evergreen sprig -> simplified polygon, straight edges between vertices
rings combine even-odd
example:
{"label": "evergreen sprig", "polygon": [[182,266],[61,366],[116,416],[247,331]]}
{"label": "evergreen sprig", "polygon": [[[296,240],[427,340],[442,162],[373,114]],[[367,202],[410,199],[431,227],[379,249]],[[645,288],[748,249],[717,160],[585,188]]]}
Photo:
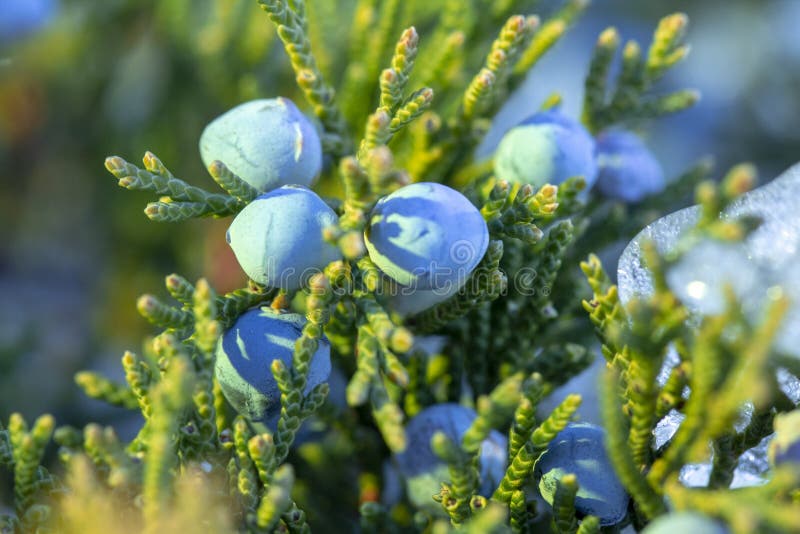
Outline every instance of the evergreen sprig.
{"label": "evergreen sprig", "polygon": [[579,488],[576,475],[570,473],[564,475],[556,481],[556,490],[553,499],[553,519],[552,521],[554,530],[560,534],[573,534],[577,531],[578,525],[575,509],[575,498]]}
{"label": "evergreen sprig", "polygon": [[[144,426],[127,444],[110,428],[94,424],[54,431],[71,490],[58,502],[47,499],[62,483],[40,464],[55,424],[45,415],[30,430],[18,414],[0,432],[0,465],[14,472],[15,510],[0,518],[0,527],[18,532],[51,530],[73,532],[85,523],[132,526],[150,532],[206,528],[213,531],[306,532],[323,511],[302,511],[342,477],[359,480],[357,493],[335,487],[355,507],[358,493],[363,528],[384,531],[526,532],[548,520],[535,510],[535,485],[529,484],[538,459],[576,413],[581,397],[571,394],[546,417],[536,417],[540,401],[592,362],[584,331],[593,325],[607,362],[601,398],[609,455],[616,472],[633,499],[632,520],[637,528],[671,508],[697,510],[726,521],[733,531],[797,529],[797,477],[794,469],[775,468],[767,485],[736,492],[726,491],[740,456],[770,434],[777,414],[796,408],[778,389],[774,372],[779,364],[796,373],[796,364],[768,351],[787,302],[778,299],[759,325],[750,324],[732,299],[724,315],[703,319],[696,332],[686,327],[687,311],[667,286],[665,273],[697,239],[741,240],[757,226],[754,220],[721,220],[718,215],[756,182],[750,166],[734,167],[719,187],[707,182],[708,162],[690,168],[670,189],[632,209],[586,199],[584,179],[536,188],[494,180],[492,159],[476,161],[473,152],[505,97],[562,35],[589,2],[570,0],[549,19],[511,14],[523,6],[514,0],[486,1],[356,0],[352,11],[331,3],[300,0],[259,0],[282,40],[300,88],[322,124],[326,163],[319,186],[327,191],[338,172],[344,197],[329,202],[340,219],[323,233],[343,254],[296,292],[265,288],[256,284],[219,296],[204,279],[194,284],[174,273],[165,280],[172,303],[147,293],[136,304],[143,317],[162,331],[146,342],[142,355],[124,354],[125,383],[116,383],[90,371],[78,374],[75,381],[91,397],[143,413]],[[367,255],[363,238],[373,204],[399,187],[421,179],[459,186],[481,210],[492,237],[487,253],[460,291],[448,300],[403,322],[384,307],[379,295],[392,284]],[[663,18],[646,53],[611,27],[600,35],[586,81],[583,120],[592,132],[685,109],[698,98],[693,90],[653,95],[654,85],[686,55],[684,14]],[[270,368],[280,391],[280,414],[274,431],[233,414],[214,375],[214,355],[221,333],[249,308],[298,309],[307,317],[289,364],[274,359]],[[476,405],[476,418],[457,443],[436,432],[431,445],[450,470],[437,497],[445,517],[412,512],[406,502],[378,505],[374,479],[385,454],[406,450],[405,420],[431,404],[455,401]],[[624,305],[595,255],[581,265],[593,295],[583,303],[589,322],[576,317],[575,258],[586,256],[585,243],[597,248],[617,238],[609,227],[628,235],[695,185],[699,223],[684,242],[663,258],[651,243],[642,246],[656,287],[653,295]],[[193,217],[234,215],[260,194],[219,161],[207,169],[224,193],[210,193],[177,178],[149,151],[141,168],[113,156],[105,164],[123,187],[161,196],[145,210],[153,220],[178,221]],[[577,477],[568,473],[558,481],[550,520],[557,532],[599,533],[599,518],[576,513]],[[509,431],[508,466],[491,499],[480,494],[480,446],[495,428]],[[334,381],[307,390],[310,365],[326,335],[336,367],[350,373],[343,410],[325,404]],[[709,445],[713,453],[709,488],[689,489],[679,483],[679,471],[689,462],[708,460]],[[674,410],[686,417],[673,437],[654,451],[653,428]],[[310,418],[330,423],[331,432],[298,446],[301,425]],[[231,45],[231,9],[218,8],[209,16],[225,34],[215,40]],[[427,355],[423,334],[445,334],[446,346]],[[347,40],[330,34],[344,15],[353,19]],[[746,402],[755,408],[748,424],[737,430],[736,419]],[[621,47],[622,69],[615,81],[608,78]],[[674,349],[680,361],[665,371],[665,354]],[[335,98],[332,81],[341,70],[341,99]],[[557,106],[562,98],[554,92],[541,107]],[[342,43],[350,49],[347,64],[338,59]],[[340,458],[358,457],[344,469]],[[363,140],[352,140],[363,125]]]}
{"label": "evergreen sprig", "polygon": [[119,186],[132,190],[148,191],[163,196],[159,201],[148,203],[144,213],[152,220],[163,222],[177,222],[191,218],[208,216],[223,217],[235,214],[243,208],[245,204],[242,200],[228,195],[209,193],[175,177],[153,153],[147,152],[143,159],[145,168],[141,169],[118,156],[108,157],[105,162],[106,169],[117,178]]}
{"label": "evergreen sprig", "polygon": [[[752,167],[735,166],[718,186],[702,182],[697,188],[697,223],[665,258],[660,256],[651,242],[641,244],[645,263],[652,276],[654,290],[652,296],[632,300],[623,310],[613,287],[595,257],[582,266],[594,293],[594,301],[583,303],[598,331],[609,366],[605,373],[602,406],[603,418],[606,424],[609,456],[619,477],[636,503],[643,519],[648,520],[666,512],[666,499],[687,498],[682,488],[672,483],[686,463],[705,460],[710,446],[714,452],[709,489],[730,486],[737,462],[742,453],[768,435],[775,412],[793,408],[795,404],[765,392],[778,389],[768,351],[787,304],[781,299],[772,301],[759,325],[751,326],[729,290],[726,312],[703,318],[696,331],[687,329],[688,313],[668,287],[665,270],[701,239],[742,240],[754,226],[751,220],[745,219],[720,220],[719,214],[739,196],[751,188],[756,176]],[[653,428],[671,410],[678,410],[685,416],[674,435],[656,452],[652,445]],[[659,383],[657,376],[664,365],[664,355],[671,344],[681,360],[669,371],[665,383]],[[756,409],[744,431],[737,431],[734,426],[746,402],[752,402]],[[770,520],[754,516],[750,521],[766,521]]]}
{"label": "evergreen sprig", "polygon": [[116,383],[104,377],[99,373],[88,371],[83,371],[75,374],[75,381],[77,385],[83,389],[84,393],[91,398],[101,400],[112,405],[120,406],[129,409],[139,409],[139,404],[135,395],[128,386]]}
{"label": "evergreen sprig", "polygon": [[466,128],[471,123],[482,116],[493,104],[499,90],[506,82],[519,57],[540,22],[537,17],[511,16],[501,30],[490,51],[486,58],[484,66],[472,80],[464,93],[459,118],[460,124],[459,128]]}
{"label": "evergreen sprig", "polygon": [[549,443],[560,431],[564,429],[578,408],[581,402],[581,396],[572,394],[566,397],[541,424],[534,429],[530,437],[518,451],[514,457],[509,459],[509,466],[492,498],[504,502],[510,502],[516,492],[521,490],[525,482],[532,474],[536,462],[546,450]]}
{"label": "evergreen sprig", "polygon": [[610,66],[619,49],[620,38],[616,28],[605,29],[599,36],[586,81],[582,120],[591,131],[596,133],[616,123],[656,117],[681,111],[695,104],[700,97],[696,90],[681,90],[665,95],[653,96],[648,93],[653,85],[662,78],[664,74],[687,56],[690,47],[681,43],[689,20],[685,14],[677,13],[663,18],[656,29],[646,57],[642,57],[640,45],[632,40],[625,44],[622,54],[622,67],[612,92],[608,88]]}
{"label": "evergreen sprig", "polygon": [[283,43],[296,75],[296,80],[308,102],[312,105],[314,112],[325,128],[327,134],[325,146],[331,149],[334,154],[341,155],[349,153],[352,144],[345,120],[335,102],[335,91],[325,80],[317,65],[308,35],[308,23],[305,11],[305,0],[258,0],[259,4],[276,27],[278,35]]}
{"label": "evergreen sprig", "polygon": [[47,415],[38,417],[31,428],[20,413],[10,415],[4,447],[4,464],[9,465],[8,456],[10,452],[14,486],[14,506],[15,518],[6,521],[20,525],[27,530],[36,530],[48,517],[41,505],[35,503],[35,498],[42,488],[42,478],[48,476],[46,471],[42,471],[40,464],[44,455],[45,449],[53,434],[55,423],[53,416]]}
{"label": "evergreen sprig", "polygon": [[589,0],[570,0],[557,12],[543,23],[533,36],[514,69],[515,83],[521,82],[524,76],[536,65],[543,55],[555,45],[565,33],[570,25],[576,20],[589,5]]}
{"label": "evergreen sprig", "polygon": [[432,450],[448,464],[451,481],[439,495],[439,499],[455,525],[463,523],[471,514],[480,481],[478,466],[481,445],[493,428],[503,426],[511,416],[519,401],[522,384],[522,375],[513,375],[499,384],[490,395],[478,398],[477,416],[470,426],[464,433],[460,443],[454,443],[442,432],[434,433],[431,444]]}
{"label": "evergreen sprig", "polygon": [[221,161],[215,160],[208,166],[208,172],[214,180],[226,193],[244,203],[252,202],[259,194],[258,190],[253,187],[234,173]]}

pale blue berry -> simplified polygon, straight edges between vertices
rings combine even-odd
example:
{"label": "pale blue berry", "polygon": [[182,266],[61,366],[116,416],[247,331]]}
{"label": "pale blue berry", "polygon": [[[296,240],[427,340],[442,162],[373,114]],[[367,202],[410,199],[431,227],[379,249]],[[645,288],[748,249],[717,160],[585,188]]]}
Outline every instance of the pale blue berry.
{"label": "pale blue berry", "polygon": [[641,532],[644,534],[726,534],[728,531],[723,525],[706,516],[693,512],[680,512],[658,517]]}
{"label": "pale blue berry", "polygon": [[335,223],[337,219],[335,212],[314,192],[304,187],[296,186],[284,186],[258,197],[244,208],[234,219],[228,231],[227,239],[241,267],[251,279],[266,286],[290,290],[298,288],[314,274],[319,272],[331,262],[341,258],[339,249],[323,240],[323,229]]}
{"label": "pale blue berry", "polygon": [[[449,470],[446,463],[437,456],[431,448],[431,439],[436,432],[442,432],[459,447],[462,438],[477,416],[473,410],[455,403],[447,403],[434,405],[424,409],[413,418],[406,427],[407,445],[406,450],[395,456],[397,468],[404,479],[409,500],[416,506],[434,513],[442,513],[441,505],[435,502],[431,497],[440,491],[442,482],[450,480]],[[488,438],[482,443],[479,461],[481,481],[480,493],[485,496],[491,495],[498,485],[505,472],[507,460],[507,439],[498,431],[491,431]]]}
{"label": "pale blue berry", "polygon": [[260,192],[266,192],[284,185],[294,184],[310,186],[321,170],[322,160],[321,142],[314,126],[296,107],[290,100],[280,97],[273,99],[259,99],[240,104],[215,119],[207,125],[201,136],[199,146],[202,159],[206,167],[216,160],[221,161],[233,172]]}
{"label": "pale blue berry", "polygon": [[598,517],[602,526],[614,525],[621,522],[627,514],[629,497],[621,483],[616,476],[605,449],[604,440],[605,434],[603,429],[594,425],[583,423],[571,423],[550,442],[547,449],[538,462],[536,471],[541,476],[539,487],[542,497],[552,505],[558,481],[568,474],[575,474],[579,487],[574,506],[580,515],[593,515]]}
{"label": "pale blue berry", "polygon": [[547,183],[557,185],[572,177],[581,176],[585,179],[587,190],[591,188],[597,178],[597,168],[595,158],[595,143],[588,131],[578,122],[556,110],[550,110],[537,113],[526,119],[506,133],[498,146],[494,159],[494,168],[497,178],[514,183],[529,184],[539,187]]}
{"label": "pale blue berry", "polygon": [[639,137],[628,131],[610,131],[597,136],[597,161],[599,169],[596,188],[603,194],[608,197],[630,203],[638,202],[647,196],[663,191],[665,184],[665,179],[661,165]]}
{"label": "pale blue berry", "polygon": [[[254,422],[263,423],[274,430],[280,413],[280,391],[271,370],[272,361],[278,359],[291,369],[295,343],[301,335],[305,319],[299,314],[286,313],[282,314],[267,307],[251,310],[241,315],[219,340],[216,351],[215,374],[225,397],[237,412]],[[327,381],[331,372],[330,347],[327,338],[323,337],[311,361],[304,393],[308,393],[316,386]]]}
{"label": "pale blue berry", "polygon": [[434,289],[445,292],[460,288],[485,254],[489,241],[488,228],[479,210],[458,191],[437,183],[416,183],[401,188],[378,201],[370,216],[369,224],[365,232],[365,242],[371,260],[388,276],[402,285],[424,290]]}

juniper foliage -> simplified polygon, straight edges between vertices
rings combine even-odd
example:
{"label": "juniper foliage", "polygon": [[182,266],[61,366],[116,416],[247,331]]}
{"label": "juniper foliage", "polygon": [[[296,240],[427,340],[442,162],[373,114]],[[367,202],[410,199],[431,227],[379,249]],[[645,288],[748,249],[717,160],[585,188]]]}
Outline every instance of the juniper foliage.
{"label": "juniper foliage", "polygon": [[[549,413],[539,410],[540,401],[589,366],[598,350],[606,362],[601,400],[611,462],[632,499],[628,520],[638,529],[669,510],[697,510],[724,521],[733,532],[800,530],[800,472],[791,466],[776,468],[765,486],[729,490],[736,459],[771,432],[774,415],[797,408],[777,390],[769,345],[787,303],[779,299],[760,324],[750,324],[732,299],[725,314],[706,319],[695,332],[686,327],[687,310],[662,282],[651,299],[623,306],[599,259],[589,252],[639,229],[655,210],[662,210],[696,186],[703,213],[696,235],[745,235],[748,221],[718,222],[715,215],[753,182],[749,167],[734,168],[719,187],[703,181],[712,172],[707,161],[689,169],[666,192],[636,207],[583,199],[581,178],[537,189],[495,180],[491,164],[472,157],[501,104],[586,7],[586,0],[569,0],[547,19],[529,14],[526,1],[432,0],[329,2],[322,0],[257,0],[275,31],[232,8],[207,15],[179,0],[160,6],[158,14],[183,29],[188,48],[196,45],[198,29],[210,24],[222,32],[207,60],[209,85],[224,73],[223,49],[242,47],[236,61],[251,66],[282,42],[299,89],[320,124],[327,164],[317,189],[328,194],[339,218],[325,238],[341,247],[343,260],[332,263],[295,294],[251,286],[220,296],[203,279],[193,284],[175,273],[165,279],[171,301],[145,294],[136,305],[142,316],[162,331],[145,342],[143,352],[123,354],[124,384],[92,372],[81,372],[74,379],[89,397],[141,413],[144,425],[130,442],[121,441],[110,427],[58,428],[50,415],[29,424],[17,413],[0,430],[0,464],[14,479],[14,506],[0,518],[3,532],[171,531],[200,529],[212,532],[306,532],[312,529],[448,532],[599,532],[599,519],[576,512],[577,478],[569,473],[560,479],[551,511],[537,508],[535,464],[557,434],[573,419],[582,399],[571,393]],[[367,257],[361,237],[374,202],[405,184],[425,180],[460,187],[481,210],[492,235],[488,251],[462,292],[430,309],[405,319],[389,311],[381,297],[391,284]],[[620,35],[614,27],[601,32],[587,76],[582,120],[591,132],[680,111],[698,100],[691,89],[658,95],[657,82],[689,52],[683,41],[687,18],[679,13],[661,20],[647,49],[633,40],[622,46],[620,76],[609,80],[610,66],[620,49]],[[281,416],[274,431],[252,424],[229,407],[212,372],[218,336],[243,312],[255,306],[302,310],[307,320],[295,349],[291,368],[277,361],[270,368],[281,391]],[[427,405],[450,401],[474,406],[477,417],[458,443],[437,432],[431,447],[448,467],[449,477],[430,501],[441,504],[441,515],[415,510],[406,499],[381,499],[391,480],[382,470],[384,459],[406,448],[405,422]],[[222,192],[210,192],[178,178],[153,154],[147,151],[141,168],[113,155],[105,163],[121,187],[155,194],[145,213],[152,221],[177,222],[191,218],[235,216],[257,193],[218,160],[207,170]],[[304,394],[310,360],[323,334],[333,343],[335,364],[347,377],[344,409],[326,401],[332,387],[325,383]],[[508,466],[494,494],[482,495],[478,465],[481,443],[494,428],[508,434]],[[708,488],[687,488],[677,480],[682,467],[705,456],[711,443],[715,459]],[[673,409],[686,417],[672,441],[655,450],[652,430]],[[656,380],[670,345],[679,347],[680,360],[662,385]],[[748,428],[738,432],[733,425],[744,403],[753,401],[756,412]],[[56,442],[61,466],[50,469],[41,465],[50,439]],[[647,260],[658,282],[668,259],[652,251]],[[432,333],[445,336],[442,348],[426,351],[418,338]],[[327,429],[298,445],[302,423]],[[191,13],[194,24],[179,23],[180,13]],[[541,106],[552,107],[561,98],[556,94]]]}

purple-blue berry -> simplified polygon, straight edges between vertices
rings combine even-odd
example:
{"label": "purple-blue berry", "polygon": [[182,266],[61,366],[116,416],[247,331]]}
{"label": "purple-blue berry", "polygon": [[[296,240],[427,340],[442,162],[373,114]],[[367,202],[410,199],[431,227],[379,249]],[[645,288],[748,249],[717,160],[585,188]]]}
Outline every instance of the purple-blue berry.
{"label": "purple-blue berry", "polygon": [[480,212],[465,196],[453,189],[438,183],[416,183],[401,188],[378,201],[370,215],[369,224],[365,231],[365,242],[371,260],[389,277],[401,284],[415,289],[449,291],[461,286],[481,260],[487,249],[489,240],[488,228]]}
{"label": "purple-blue berry", "polygon": [[597,136],[597,160],[599,169],[596,187],[604,196],[630,203],[638,202],[647,196],[663,191],[665,185],[665,177],[660,163],[637,135],[627,131],[608,131]]}
{"label": "purple-blue berry", "polygon": [[[431,405],[418,413],[406,426],[407,446],[403,452],[395,456],[397,468],[405,481],[407,494],[411,502],[418,507],[436,513],[442,513],[441,506],[431,498],[441,490],[441,483],[450,480],[448,465],[431,450],[431,440],[435,432],[442,432],[459,447],[462,438],[477,416],[473,410],[455,403]],[[491,495],[498,485],[505,472],[507,460],[507,439],[497,431],[491,431],[488,438],[482,442],[479,463],[481,482],[480,494],[487,496]]]}
{"label": "purple-blue berry", "polygon": [[260,192],[267,192],[283,185],[295,184],[309,186],[320,172],[322,164],[322,150],[319,136],[314,126],[289,99],[279,98],[253,100],[234,107],[208,124],[201,135],[199,146],[202,159],[206,166],[217,160],[221,161],[233,172]]}
{"label": "purple-blue berry", "polygon": [[552,505],[558,481],[568,474],[575,474],[579,487],[574,506],[581,516],[590,515],[599,517],[602,527],[620,523],[627,514],[629,496],[616,476],[613,468],[607,456],[604,443],[605,433],[603,429],[594,425],[582,423],[571,423],[549,443],[547,450],[538,461],[536,471],[541,476],[539,487],[542,497]]}
{"label": "purple-blue berry", "polygon": [[597,178],[597,167],[595,159],[595,143],[589,132],[578,122],[557,110],[550,110],[534,114],[507,132],[501,140],[494,157],[494,168],[497,178],[513,183],[530,184],[539,187],[547,183],[557,185],[572,177],[581,176],[586,180],[586,190],[591,188]]}
{"label": "purple-blue berry", "polygon": [[298,288],[314,274],[320,272],[326,265],[341,258],[339,249],[323,240],[323,229],[338,221],[335,212],[314,192],[304,187],[296,186],[284,186],[258,197],[246,206],[234,219],[228,231],[227,239],[241,267],[251,279],[265,286],[290,290]]}
{"label": "purple-blue berry", "polygon": [[[216,351],[215,374],[225,397],[237,412],[254,422],[264,423],[274,431],[280,411],[280,391],[271,370],[272,361],[280,359],[287,368],[291,368],[295,343],[301,335],[305,319],[299,314],[277,312],[267,307],[250,310],[240,316],[219,340]],[[327,381],[331,372],[330,345],[327,339],[323,336],[311,360],[304,393],[308,393],[316,386]]]}

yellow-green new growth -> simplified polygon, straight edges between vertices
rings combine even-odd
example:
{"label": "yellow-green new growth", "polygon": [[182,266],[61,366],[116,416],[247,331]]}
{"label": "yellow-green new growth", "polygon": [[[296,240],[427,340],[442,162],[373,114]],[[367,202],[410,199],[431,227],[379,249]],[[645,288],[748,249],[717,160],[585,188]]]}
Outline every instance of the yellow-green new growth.
{"label": "yellow-green new growth", "polygon": [[515,492],[521,490],[522,486],[531,475],[536,462],[545,451],[550,441],[560,432],[564,429],[580,405],[582,397],[574,394],[567,396],[533,432],[530,437],[510,461],[506,473],[492,498],[507,503],[511,500]]}
{"label": "yellow-green new growth", "polygon": [[143,159],[145,169],[141,169],[117,156],[112,156],[106,159],[105,166],[118,180],[119,185],[128,189],[152,192],[163,196],[159,201],[148,203],[144,213],[152,220],[166,222],[176,222],[191,218],[208,216],[221,217],[235,214],[244,207],[245,202],[229,195],[208,193],[175,177],[153,153],[147,152]]}
{"label": "yellow-green new growth", "polygon": [[582,120],[592,133],[597,133],[615,124],[640,119],[652,118],[681,111],[695,104],[699,99],[699,93],[694,90],[679,90],[662,96],[650,96],[648,92],[656,82],[660,80],[668,70],[686,57],[690,48],[682,42],[688,20],[685,14],[679,13],[662,18],[654,33],[653,40],[646,57],[642,58],[640,45],[632,40],[625,44],[622,54],[622,68],[612,92],[608,90],[610,66],[619,49],[620,37],[615,28],[608,28],[599,36],[586,81]]}
{"label": "yellow-green new growth", "polygon": [[325,80],[317,65],[316,60],[312,52],[307,27],[308,23],[305,12],[305,0],[295,0],[291,3],[287,0],[259,0],[259,4],[276,26],[278,35],[283,43],[296,75],[296,79],[307,100],[312,106],[315,114],[321,121],[328,135],[323,140],[323,145],[340,156],[349,152],[352,144],[345,120],[335,102],[335,91]]}

